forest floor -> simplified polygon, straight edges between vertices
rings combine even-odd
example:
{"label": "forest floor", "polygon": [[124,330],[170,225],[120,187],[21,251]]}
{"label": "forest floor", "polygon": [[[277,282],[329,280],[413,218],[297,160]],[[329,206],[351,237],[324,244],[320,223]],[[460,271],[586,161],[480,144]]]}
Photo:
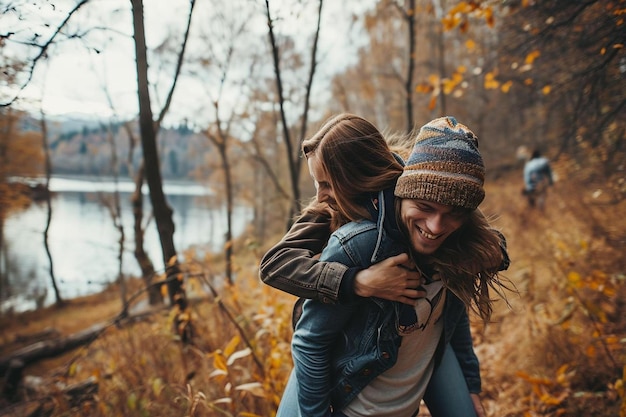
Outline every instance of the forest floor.
{"label": "forest floor", "polygon": [[[550,189],[545,209],[530,208],[521,193],[522,185],[520,172],[511,172],[487,181],[487,197],[481,208],[493,220],[493,224],[506,235],[512,264],[504,276],[516,285],[519,294],[508,294],[509,307],[503,302],[497,303],[493,322],[486,326],[472,324],[483,377],[483,400],[489,416],[568,416],[583,415],[606,416],[626,415],[624,384],[626,369],[626,207],[624,195],[608,189],[606,183],[571,177],[570,166],[556,164],[557,183]],[[120,311],[119,291],[114,287],[100,294],[68,301],[66,306],[0,317],[0,357],[31,343],[48,328],[63,335],[71,334],[112,318]],[[68,359],[62,356],[33,364],[26,369],[27,374],[44,376],[53,372]]]}

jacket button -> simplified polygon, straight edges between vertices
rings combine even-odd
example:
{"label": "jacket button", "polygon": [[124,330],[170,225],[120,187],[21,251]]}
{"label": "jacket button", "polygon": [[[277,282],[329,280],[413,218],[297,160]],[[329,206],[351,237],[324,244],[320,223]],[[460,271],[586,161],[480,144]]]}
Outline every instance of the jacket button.
{"label": "jacket button", "polygon": [[362,375],[367,376],[369,376],[371,373],[371,369],[367,368],[366,367],[363,371],[362,369]]}
{"label": "jacket button", "polygon": [[381,355],[384,359],[388,359],[390,358],[390,354],[387,352],[385,351],[381,353]]}
{"label": "jacket button", "polygon": [[352,392],[353,388],[351,385],[347,384],[344,387],[344,392],[348,393]]}

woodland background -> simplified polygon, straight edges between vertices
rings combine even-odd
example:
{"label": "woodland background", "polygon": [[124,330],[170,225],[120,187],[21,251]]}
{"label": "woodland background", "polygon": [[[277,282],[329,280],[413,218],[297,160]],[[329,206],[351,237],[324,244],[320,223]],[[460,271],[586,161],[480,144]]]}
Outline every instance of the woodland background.
{"label": "woodland background", "polygon": [[[187,17],[147,38],[152,1],[119,2],[109,16],[97,11],[95,0],[3,3],[1,16],[16,24],[0,28],[0,221],[38,198],[53,212],[46,181],[61,169],[94,175],[127,176],[150,189],[148,202],[133,194],[136,215],[132,237],[120,233],[120,250],[131,245],[144,274],[135,278],[118,276],[108,292],[82,300],[65,300],[55,281],[52,256],[50,278],[56,290],[56,306],[43,310],[1,317],[2,413],[9,415],[114,415],[273,416],[291,366],[289,347],[292,297],[258,283],[258,261],[268,247],[277,241],[313,191],[299,154],[299,144],[329,116],[346,110],[372,120],[383,132],[410,132],[439,115],[453,115],[477,133],[488,170],[487,197],[483,207],[508,238],[513,264],[507,275],[521,291],[498,310],[494,324],[473,329],[483,372],[484,401],[490,416],[589,415],[626,417],[626,335],[624,274],[625,210],[626,56],[624,52],[626,4],[623,0],[482,1],[420,0],[364,2],[344,2],[343,15],[324,13],[330,2],[192,1],[175,4]],[[121,111],[128,100],[102,86],[112,116],[70,133],[61,133],[44,107],[45,88],[37,101],[26,94],[39,69],[70,45],[96,55],[120,38],[133,45],[134,111]],[[200,257],[191,250],[174,247],[172,215],[162,190],[163,179],[180,176],[197,179],[221,195],[229,214],[236,203],[253,207],[255,216],[243,238],[228,237],[223,252]],[[544,211],[530,210],[521,196],[523,155],[531,148],[540,148],[552,161],[558,178]],[[166,270],[157,272],[142,249],[144,205],[150,205],[159,234]],[[319,40],[338,27],[354,47],[343,55],[348,64],[337,64]],[[11,180],[15,177],[40,177],[42,186],[34,191]],[[122,18],[133,23],[126,33],[113,24]],[[115,199],[110,202],[113,223],[120,217]],[[263,33],[247,25],[265,21]],[[200,88],[202,100],[188,96],[188,92]]]}

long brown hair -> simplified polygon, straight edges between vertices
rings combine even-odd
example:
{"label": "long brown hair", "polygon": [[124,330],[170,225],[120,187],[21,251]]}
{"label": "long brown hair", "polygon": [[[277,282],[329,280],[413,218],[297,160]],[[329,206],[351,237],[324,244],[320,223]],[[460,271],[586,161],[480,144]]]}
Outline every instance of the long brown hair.
{"label": "long brown hair", "polygon": [[[412,250],[412,255],[418,267],[427,265],[438,274],[445,287],[458,297],[467,307],[479,315],[484,323],[488,323],[491,317],[493,309],[493,301],[490,296],[491,288],[508,304],[504,290],[517,292],[514,284],[500,276],[498,272],[504,264],[509,261],[505,257],[506,246],[503,236],[496,230],[490,226],[489,222],[479,208],[469,212],[467,219],[460,228],[450,235],[433,255],[422,255]],[[401,219],[400,214],[401,198],[396,198],[396,219]],[[408,232],[403,222],[398,220],[399,226],[408,239]]]}
{"label": "long brown hair", "polygon": [[[302,151],[308,159],[313,153],[317,156],[329,178],[334,192],[338,210],[333,216],[336,221],[335,226],[369,217],[366,205],[372,194],[393,186],[403,170],[403,166],[394,156],[381,132],[366,119],[349,113],[343,113],[329,119],[316,134],[302,143]],[[313,210],[318,203],[314,200],[306,210]]]}

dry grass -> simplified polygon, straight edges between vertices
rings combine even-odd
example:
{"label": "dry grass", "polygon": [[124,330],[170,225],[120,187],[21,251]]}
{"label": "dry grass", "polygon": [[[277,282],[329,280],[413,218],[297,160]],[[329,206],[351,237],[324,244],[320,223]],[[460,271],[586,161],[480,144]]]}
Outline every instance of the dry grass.
{"label": "dry grass", "polygon": [[[476,325],[474,332],[483,375],[483,398],[489,416],[507,417],[558,416],[626,416],[624,377],[626,358],[626,298],[624,249],[626,204],[622,199],[615,205],[592,198],[598,185],[577,183],[566,164],[556,166],[559,174],[570,181],[559,181],[551,192],[547,209],[543,213],[528,211],[520,194],[521,183],[515,175],[489,183],[484,209],[487,214],[498,214],[495,224],[506,234],[513,263],[506,276],[516,284],[521,295],[510,297],[511,309],[499,302],[494,321],[484,329]],[[259,254],[251,244],[237,248],[237,279],[233,288],[219,284],[220,259],[195,259],[192,253],[187,254],[189,274],[202,279],[189,279],[187,289],[191,295],[204,297],[204,301],[192,304],[191,317],[195,332],[193,345],[183,346],[171,330],[172,318],[167,311],[152,315],[149,320],[108,329],[97,341],[68,355],[31,366],[25,372],[45,377],[47,393],[25,394],[36,402],[44,398],[52,399],[52,416],[273,416],[291,367],[289,344],[292,297],[261,284],[257,277]],[[114,317],[121,308],[115,289],[86,300],[74,300],[65,307],[1,318],[3,354],[18,346],[16,335],[32,334],[52,326],[64,335]],[[63,395],[50,392],[51,382],[74,383],[92,377],[100,383],[97,396],[74,406]],[[211,297],[207,287],[212,284],[219,297]]]}

